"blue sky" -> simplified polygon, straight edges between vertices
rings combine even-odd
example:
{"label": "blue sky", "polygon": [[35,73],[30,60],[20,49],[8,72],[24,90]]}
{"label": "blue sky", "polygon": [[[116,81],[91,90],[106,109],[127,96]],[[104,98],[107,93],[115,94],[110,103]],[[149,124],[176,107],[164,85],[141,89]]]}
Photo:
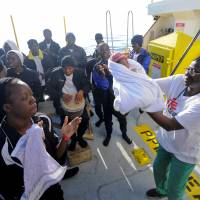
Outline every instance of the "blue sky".
{"label": "blue sky", "polygon": [[24,53],[27,53],[27,48],[26,41],[31,38],[35,38],[39,41],[43,40],[42,30],[45,28],[50,28],[53,33],[53,39],[58,42],[61,46],[65,46],[65,37],[63,21],[63,16],[67,17],[66,18],[67,31],[74,32],[76,36],[78,45],[87,47],[88,43],[95,46],[94,35],[97,32],[102,32],[105,37],[106,33],[106,25],[105,14],[107,9],[111,11],[113,34],[115,36],[122,35],[126,35],[127,14],[129,10],[132,10],[134,17],[134,34],[143,34],[146,32],[153,22],[153,17],[147,15],[147,6],[150,1],[148,0],[125,0],[121,1],[111,0],[58,0],[53,0],[49,1],[45,0],[36,0],[32,1],[26,0],[20,0],[16,1],[7,0],[2,3],[4,9],[1,9],[0,20],[0,46],[2,46],[5,40],[10,39],[15,41],[9,15],[12,14],[15,22],[16,30],[19,42],[20,48]]}

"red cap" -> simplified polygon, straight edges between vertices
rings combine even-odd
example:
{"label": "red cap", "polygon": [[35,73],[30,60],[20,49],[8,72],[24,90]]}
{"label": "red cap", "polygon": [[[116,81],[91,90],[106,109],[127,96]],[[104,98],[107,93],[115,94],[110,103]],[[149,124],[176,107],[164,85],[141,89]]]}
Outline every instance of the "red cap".
{"label": "red cap", "polygon": [[117,53],[116,53],[111,56],[111,60],[114,62],[118,62],[123,59],[127,59],[127,57],[123,54],[119,52]]}

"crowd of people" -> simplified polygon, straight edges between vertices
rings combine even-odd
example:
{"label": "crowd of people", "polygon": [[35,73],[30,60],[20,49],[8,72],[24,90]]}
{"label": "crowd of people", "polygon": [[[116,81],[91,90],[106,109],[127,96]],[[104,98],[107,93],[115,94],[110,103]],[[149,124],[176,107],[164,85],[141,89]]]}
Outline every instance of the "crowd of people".
{"label": "crowd of people", "polygon": [[[66,151],[75,151],[77,142],[83,148],[87,147],[89,143],[82,137],[88,128],[89,120],[87,105],[90,100],[88,93],[92,92],[95,110],[98,120],[95,124],[97,128],[104,123],[106,135],[102,143],[105,147],[109,145],[113,128],[112,117],[114,116],[118,119],[123,140],[128,144],[133,143],[127,134],[127,113],[123,114],[113,108],[115,96],[113,89],[113,76],[108,67],[109,59],[124,66],[134,73],[135,71],[128,63],[127,57],[120,53],[111,55],[110,48],[104,41],[101,32],[94,35],[97,45],[92,58],[88,60],[84,48],[75,44],[76,38],[73,33],[66,33],[66,46],[62,48],[53,40],[51,30],[45,28],[43,32],[44,40],[39,44],[36,39],[31,39],[27,42],[30,52],[26,55],[21,52],[13,41],[7,40],[1,50],[0,65],[0,151],[0,194],[5,200],[19,199],[23,197],[28,200],[31,195],[38,199],[63,199],[63,192],[58,181],[75,175],[78,171],[78,167],[66,169],[62,166],[67,164]],[[195,165],[199,163],[200,152],[199,147],[200,143],[199,134],[200,126],[198,122],[200,115],[200,58],[196,58],[191,64],[184,75],[177,75],[155,80],[167,98],[166,107],[158,112],[148,112],[152,119],[159,124],[161,128],[157,135],[160,146],[153,166],[156,188],[147,191],[146,196],[161,198],[167,196],[169,200],[182,200],[183,194],[187,180]],[[47,182],[53,181],[50,185],[44,182],[49,187],[36,189],[34,185],[28,192],[26,175],[30,180],[30,170],[26,167],[32,158],[26,159],[24,164],[21,157],[14,156],[17,148],[25,154],[29,148],[19,144],[28,145],[32,137],[38,137],[41,147],[39,152],[48,165],[59,169],[56,179],[52,180],[51,171],[47,177]],[[143,35],[135,35],[131,41],[133,49],[128,57],[140,63],[144,70],[148,74],[151,58],[148,52],[142,47]],[[61,130],[61,139],[57,137],[50,117],[37,112],[38,103],[45,101],[45,93],[52,100],[57,114],[60,118]],[[82,111],[78,117],[67,116],[66,108],[72,101],[75,106],[82,105]],[[32,136],[31,130],[36,130],[36,136]],[[49,159],[48,154],[54,159]]]}

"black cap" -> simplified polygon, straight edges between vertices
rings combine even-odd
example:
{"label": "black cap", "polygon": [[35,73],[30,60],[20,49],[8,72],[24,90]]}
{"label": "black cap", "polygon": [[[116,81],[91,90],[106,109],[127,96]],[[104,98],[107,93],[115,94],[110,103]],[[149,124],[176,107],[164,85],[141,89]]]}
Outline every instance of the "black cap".
{"label": "black cap", "polygon": [[61,61],[61,66],[64,68],[68,66],[76,67],[75,66],[75,62],[73,57],[69,55],[64,57],[63,57]]}
{"label": "black cap", "polygon": [[103,37],[101,33],[96,33],[95,36],[95,40],[103,40]]}
{"label": "black cap", "polygon": [[76,39],[74,34],[71,32],[70,32],[66,34],[66,41],[68,38],[72,38]]}
{"label": "black cap", "polygon": [[143,36],[141,35],[136,35],[131,39],[131,43],[134,44],[136,43],[140,46],[142,46],[143,42]]}
{"label": "black cap", "polygon": [[37,40],[35,39],[31,39],[27,41],[28,46],[32,46],[34,44],[38,44]]}

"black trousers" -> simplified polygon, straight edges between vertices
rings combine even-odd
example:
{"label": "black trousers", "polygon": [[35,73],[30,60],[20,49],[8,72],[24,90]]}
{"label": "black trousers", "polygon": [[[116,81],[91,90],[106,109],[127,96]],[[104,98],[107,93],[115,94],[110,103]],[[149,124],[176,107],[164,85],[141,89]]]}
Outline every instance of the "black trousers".
{"label": "black trousers", "polygon": [[[82,140],[82,138],[84,134],[88,127],[89,121],[88,113],[87,112],[86,107],[85,107],[82,115],[81,116],[82,119],[80,124],[79,125],[77,132],[77,136],[74,134],[71,138],[71,140],[75,141],[76,140]],[[66,117],[65,112],[61,107],[60,109],[60,115],[61,123],[62,125],[64,123],[65,115]]]}
{"label": "black trousers", "polygon": [[122,135],[125,135],[127,131],[127,124],[126,115],[123,115],[119,112],[115,110],[114,109],[113,105],[114,101],[114,96],[112,91],[110,90],[106,90],[95,88],[93,92],[94,98],[95,107],[95,111],[100,120],[104,118],[105,126],[107,135],[110,136],[112,133],[112,124],[113,126],[112,119],[112,115],[113,115],[118,119],[120,127],[120,129],[122,133]]}
{"label": "black trousers", "polygon": [[100,89],[94,88],[93,93],[92,91],[93,95],[94,103],[95,112],[99,119],[99,120],[103,120],[104,116],[103,115],[103,103],[104,95],[104,91]]}
{"label": "black trousers", "polygon": [[58,184],[53,185],[47,189],[40,199],[41,200],[54,200],[52,199],[60,200],[64,200],[63,193],[62,189],[61,188],[60,184],[56,183]]}
{"label": "black trousers", "polygon": [[[43,193],[43,194],[40,199],[41,200],[54,200],[52,199],[59,200],[64,200],[63,193],[63,192],[59,183],[56,184],[51,186]],[[18,191],[18,194],[13,196],[12,192],[7,194],[2,194],[5,200],[9,200],[20,199],[21,195],[22,195],[23,191]],[[0,199],[2,199],[1,196]]]}

